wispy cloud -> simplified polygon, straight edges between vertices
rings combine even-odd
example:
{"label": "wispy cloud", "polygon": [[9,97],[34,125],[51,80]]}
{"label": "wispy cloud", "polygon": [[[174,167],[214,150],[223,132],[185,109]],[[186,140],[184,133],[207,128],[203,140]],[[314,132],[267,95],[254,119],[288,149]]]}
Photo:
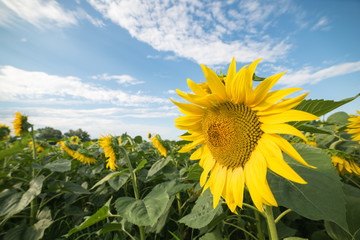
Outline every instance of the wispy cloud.
{"label": "wispy cloud", "polygon": [[48,99],[60,100],[65,98],[68,101],[75,101],[102,103],[109,103],[121,106],[136,106],[153,103],[156,104],[161,104],[168,103],[167,99],[141,94],[132,94],[121,90],[111,89],[105,87],[92,85],[84,82],[80,78],[72,76],[65,76],[52,75],[42,72],[27,71],[10,66],[0,66],[0,82],[2,87],[0,89],[0,101],[26,102],[29,101],[44,100],[45,104]]}
{"label": "wispy cloud", "polygon": [[273,35],[264,34],[265,30],[282,14],[288,13],[291,9],[289,1],[281,1],[274,3],[255,1],[228,2],[218,1],[177,1],[173,3],[157,1],[129,0],[122,1],[108,0],[87,0],[90,4],[107,18],[129,31],[131,35],[139,40],[147,43],[157,50],[174,52],[178,56],[188,58],[200,63],[211,65],[227,63],[234,55],[239,62],[249,62],[262,56],[265,61],[273,62],[285,56],[291,47],[288,39]]}
{"label": "wispy cloud", "polygon": [[299,86],[307,84],[314,84],[326,79],[356,72],[360,71],[360,61],[355,62],[349,62],[331,66],[326,68],[320,69],[315,69],[311,67],[307,67],[301,70],[295,72],[291,72],[286,74],[280,79],[279,83],[289,86]]}
{"label": "wispy cloud", "polygon": [[123,74],[125,75],[109,75],[105,73],[100,75],[95,76],[91,77],[94,79],[110,81],[108,80],[116,80],[117,83],[121,85],[134,85],[144,83],[144,81],[140,81],[133,77],[129,75]]}
{"label": "wispy cloud", "polygon": [[[115,108],[101,108],[88,110],[82,109],[67,109],[41,108],[23,107],[25,108],[17,108],[16,110],[29,117],[29,122],[35,125],[35,128],[40,128],[48,126],[61,130],[64,133],[70,129],[76,129],[80,128],[88,132],[92,138],[97,138],[105,134],[120,135],[126,132],[130,135],[133,136],[139,135],[145,137],[148,132],[157,133],[171,139],[177,139],[177,136],[182,133],[170,124],[165,124],[161,122],[157,124],[151,124],[146,121],[141,121],[137,123],[128,120],[133,116],[124,116],[131,110]],[[11,127],[15,114],[13,109],[4,108],[0,110],[0,116],[3,122]],[[174,118],[174,113],[172,114],[162,115],[160,118],[164,119],[170,122],[169,120]],[[150,112],[150,109],[145,110]],[[149,115],[145,118],[148,119]]]}
{"label": "wispy cloud", "polygon": [[312,31],[317,30],[321,30],[325,31],[330,30],[329,21],[327,17],[322,17],[311,29]]}
{"label": "wispy cloud", "polygon": [[[101,20],[92,17],[82,9],[78,8],[75,10],[69,10],[65,9],[57,2],[53,0],[48,1],[40,0],[2,0],[2,4],[0,4],[0,24],[4,26],[12,25],[16,19],[21,19],[26,21],[40,29],[51,28],[55,26],[58,27],[68,27],[73,25],[77,25],[80,19],[85,19],[89,21],[96,26],[103,28],[104,24]],[[7,19],[13,19],[11,21]]]}

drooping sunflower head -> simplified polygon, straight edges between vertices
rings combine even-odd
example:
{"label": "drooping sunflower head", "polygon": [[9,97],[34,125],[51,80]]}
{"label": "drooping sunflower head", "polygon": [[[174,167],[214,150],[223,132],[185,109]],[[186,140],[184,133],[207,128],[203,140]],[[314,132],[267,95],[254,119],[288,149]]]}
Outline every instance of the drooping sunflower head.
{"label": "drooping sunflower head", "polygon": [[213,198],[214,209],[222,196],[231,210],[235,212],[236,206],[242,207],[244,186],[246,185],[255,205],[259,210],[263,212],[263,204],[277,206],[277,203],[270,189],[266,178],[267,168],[280,175],[292,181],[299,183],[306,183],[298,174],[287,165],[283,158],[282,151],[304,165],[309,166],[292,146],[291,144],[278,134],[290,134],[300,137],[307,143],[307,139],[301,132],[285,122],[316,120],[318,117],[303,111],[293,110],[307,95],[307,93],[294,98],[283,99],[288,95],[301,89],[293,88],[269,92],[284,73],[279,74],[266,78],[254,90],[252,81],[256,67],[260,59],[242,68],[237,73],[235,59],[233,59],[226,76],[219,77],[214,71],[205,66],[201,65],[205,75],[206,83],[197,84],[188,78],[188,84],[193,93],[187,93],[177,90],[178,95],[191,103],[181,103],[173,101],[184,115],[174,120],[177,128],[188,131],[189,135],[180,136],[182,139],[193,142],[181,148],[180,152],[187,152],[199,146],[191,156],[192,160],[200,159],[199,164],[204,170],[201,176],[200,183],[205,189],[210,188]]}
{"label": "drooping sunflower head", "polygon": [[107,136],[104,136],[100,137],[99,142],[100,146],[104,149],[105,156],[107,159],[107,163],[106,167],[112,169],[112,170],[116,170],[118,167],[115,162],[116,162],[116,155],[114,149],[114,144],[117,142],[120,146],[121,142],[120,138],[117,139],[112,137],[109,133]]}
{"label": "drooping sunflower head", "polygon": [[158,149],[158,150],[162,156],[167,157],[167,152],[166,148],[162,145],[159,139],[160,138],[159,135],[155,135],[155,136],[151,138],[152,142],[156,149]]}
{"label": "drooping sunflower head", "polygon": [[352,115],[351,114],[349,119],[347,119],[351,122],[347,125],[347,127],[346,131],[350,134],[352,134],[352,139],[355,141],[359,141],[360,144],[360,112],[360,111],[357,111],[357,112],[359,115],[359,116]]}
{"label": "drooping sunflower head", "polygon": [[333,165],[334,165],[338,172],[338,173],[342,175],[347,174],[354,174],[360,176],[360,167],[353,161],[347,160],[338,156],[335,156],[335,155],[331,157]]}
{"label": "drooping sunflower head", "polygon": [[16,112],[15,118],[13,122],[12,121],[15,132],[15,135],[18,136],[20,136],[22,133],[27,132],[29,127],[31,126],[30,123],[27,122],[27,116],[22,115],[18,112]]}
{"label": "drooping sunflower head", "polygon": [[11,132],[10,127],[4,124],[1,124],[0,122],[0,140],[1,140],[5,139],[9,137]]}

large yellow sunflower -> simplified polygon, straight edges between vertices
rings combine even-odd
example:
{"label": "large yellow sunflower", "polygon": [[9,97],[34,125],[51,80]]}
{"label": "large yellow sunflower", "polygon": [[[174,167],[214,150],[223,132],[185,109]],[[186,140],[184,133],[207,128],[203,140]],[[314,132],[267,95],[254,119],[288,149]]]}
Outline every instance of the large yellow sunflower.
{"label": "large yellow sunflower", "polygon": [[185,103],[173,102],[185,116],[175,119],[176,127],[183,130],[187,130],[190,135],[180,137],[191,142],[183,147],[179,152],[187,152],[201,145],[191,156],[192,160],[200,159],[199,165],[204,169],[199,182],[205,189],[209,188],[213,196],[213,207],[217,207],[220,197],[224,198],[231,211],[236,212],[236,206],[242,207],[245,184],[255,205],[262,212],[264,204],[277,207],[277,203],[270,189],[266,178],[267,168],[283,177],[295,182],[304,184],[306,183],[283,159],[282,151],[304,165],[309,166],[292,146],[291,144],[278,134],[291,134],[299,137],[307,142],[306,138],[300,131],[285,122],[316,120],[318,117],[306,112],[290,109],[297,105],[306,97],[307,93],[294,98],[283,100],[285,96],[301,89],[299,87],[268,92],[284,73],[278,74],[265,79],[253,90],[252,79],[256,67],[260,59],[236,72],[235,57],[231,63],[225,78],[220,79],[215,72],[201,64],[207,82],[199,85],[188,78],[188,84],[193,93],[186,94],[177,89],[178,95],[191,103]]}
{"label": "large yellow sunflower", "polygon": [[[347,130],[346,130],[349,134],[353,134],[352,137],[352,139],[355,141],[359,141],[360,143],[360,116],[350,115],[349,121],[351,122],[347,125]],[[358,114],[360,114],[360,111],[357,111]]]}
{"label": "large yellow sunflower", "polygon": [[[116,160],[116,155],[112,146],[112,136],[110,135],[106,136],[104,136],[100,137],[99,142],[100,146],[104,149],[105,156],[107,159],[107,163],[106,167],[111,169],[115,171],[118,166],[115,164]],[[119,137],[118,142],[119,140],[119,144],[121,144],[121,141]]]}

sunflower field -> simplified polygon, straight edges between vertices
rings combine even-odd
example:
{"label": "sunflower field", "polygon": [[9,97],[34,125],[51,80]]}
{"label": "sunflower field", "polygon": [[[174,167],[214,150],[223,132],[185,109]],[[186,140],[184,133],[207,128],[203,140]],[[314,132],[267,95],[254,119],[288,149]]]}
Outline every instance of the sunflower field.
{"label": "sunflower field", "polygon": [[[282,239],[293,240],[360,239],[360,116],[335,111],[337,108],[357,98],[359,95],[339,101],[316,99],[305,99],[307,93],[293,98],[285,98],[290,94],[301,89],[297,88],[269,91],[283,74],[278,74],[265,79],[257,77],[254,73],[258,60],[237,72],[234,59],[226,75],[218,75],[206,66],[202,66],[206,79],[205,83],[196,83],[189,79],[188,84],[193,93],[184,93],[178,90],[178,95],[190,103],[173,102],[184,115],[175,120],[176,127],[184,131],[180,141],[164,140],[158,135],[149,134],[147,139],[125,133],[120,136],[105,135],[91,141],[84,141],[76,136],[60,139],[39,139],[32,123],[22,113],[16,113],[12,127],[0,124],[0,239],[8,240],[65,239],[84,239],[179,240]],[[254,80],[258,85],[253,88]]]}

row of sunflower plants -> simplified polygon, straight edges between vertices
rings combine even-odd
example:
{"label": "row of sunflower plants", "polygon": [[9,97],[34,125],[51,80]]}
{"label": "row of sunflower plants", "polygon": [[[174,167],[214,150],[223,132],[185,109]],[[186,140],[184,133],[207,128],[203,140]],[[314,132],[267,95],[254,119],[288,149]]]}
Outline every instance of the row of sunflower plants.
{"label": "row of sunflower plants", "polygon": [[[189,88],[196,94],[177,93],[191,104],[174,102],[184,115],[175,120],[177,127],[187,131],[180,141],[163,140],[159,135],[148,136],[148,140],[138,136],[133,138],[125,134],[119,136],[105,135],[86,143],[77,137],[65,138],[58,141],[37,139],[33,126],[24,115],[16,113],[14,123],[15,137],[10,137],[10,127],[0,125],[1,140],[0,145],[0,238],[13,240],[24,239],[178,239],[182,240],[193,239],[205,240],[220,239],[289,239],[360,239],[360,148],[359,141],[360,117],[337,112],[322,120],[318,118],[359,97],[353,97],[339,101],[325,100],[304,100],[306,93],[295,98],[285,99],[287,95],[299,89],[287,89],[269,92],[282,73],[265,79],[257,77],[254,73],[258,60],[237,72],[234,58],[226,75],[219,75],[202,65],[207,82],[198,84],[188,79]],[[252,89],[252,80],[261,81],[256,88]]]}

